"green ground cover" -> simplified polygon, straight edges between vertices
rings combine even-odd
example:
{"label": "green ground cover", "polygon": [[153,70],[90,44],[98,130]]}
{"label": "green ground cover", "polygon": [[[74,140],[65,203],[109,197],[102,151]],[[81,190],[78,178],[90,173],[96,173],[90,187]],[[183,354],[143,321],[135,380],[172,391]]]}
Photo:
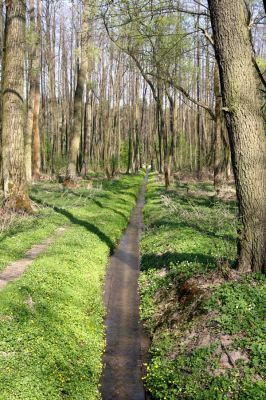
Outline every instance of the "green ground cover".
{"label": "green ground cover", "polygon": [[264,399],[266,391],[265,379],[266,331],[265,321],[266,281],[262,275],[243,276],[233,269],[236,255],[236,206],[232,196],[224,199],[217,198],[210,183],[187,184],[181,183],[166,192],[160,182],[154,177],[149,181],[144,214],[146,229],[141,241],[142,263],[142,271],[140,281],[141,291],[141,316],[152,340],[150,356],[145,384],[152,394],[153,398],[171,400],[185,399],[189,400]]}
{"label": "green ground cover", "polygon": [[0,294],[0,400],[52,400],[61,399],[92,400],[100,398],[98,385],[101,371],[101,356],[105,345],[103,320],[104,312],[102,297],[103,283],[108,257],[127,225],[143,176],[126,177],[110,182],[94,181],[93,187],[87,188],[88,181],[82,181],[79,189],[65,191],[58,183],[40,183],[31,189],[31,197],[40,208],[38,215],[17,220],[14,225],[2,233],[0,251],[2,269],[9,261],[19,258],[33,244],[48,236],[60,225],[66,225],[66,232],[51,245],[48,250],[41,254],[23,276],[17,281],[7,286]]}

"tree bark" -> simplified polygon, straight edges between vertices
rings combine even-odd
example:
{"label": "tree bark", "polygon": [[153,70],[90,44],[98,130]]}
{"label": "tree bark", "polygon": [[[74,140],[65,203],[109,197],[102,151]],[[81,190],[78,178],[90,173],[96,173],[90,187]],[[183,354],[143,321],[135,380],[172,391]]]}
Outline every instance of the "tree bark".
{"label": "tree bark", "polygon": [[222,100],[220,87],[219,74],[218,66],[215,66],[214,73],[214,85],[215,107],[215,116],[214,149],[214,186],[217,191],[221,185],[223,180],[222,175],[222,162],[221,158],[222,148],[222,117],[223,119],[222,110]]}
{"label": "tree bark", "polygon": [[[200,180],[202,179],[202,142],[201,121],[201,114],[199,105],[197,105],[196,123],[197,129],[197,154],[196,158],[197,166],[197,172],[196,170],[197,179]],[[196,94],[197,102],[200,102],[200,90],[201,78],[200,80],[201,72],[200,47],[200,33],[198,30],[197,39],[196,60],[197,69],[196,90]],[[197,19],[197,27],[199,24],[199,16]],[[200,5],[198,3],[198,10],[200,9]]]}
{"label": "tree bark", "polygon": [[26,178],[28,183],[32,182],[31,181],[32,175],[32,139],[33,117],[34,104],[35,92],[35,76],[36,72],[34,69],[34,58],[36,58],[36,41],[34,37],[35,33],[35,25],[34,4],[34,0],[29,0],[30,23],[29,28],[29,33],[30,33],[28,46],[29,48],[29,82],[28,105],[26,122],[25,133],[25,162]]}
{"label": "tree bark", "polygon": [[[0,52],[1,72],[1,81],[0,79],[1,93],[2,93],[3,74],[4,60],[4,31],[4,17],[3,13],[4,5],[4,0],[0,0]],[[0,98],[0,185],[3,186],[2,163],[2,95]]]}
{"label": "tree bark", "polygon": [[89,4],[85,0],[84,5],[82,21],[82,25],[80,42],[81,50],[81,59],[80,64],[78,70],[77,78],[77,82],[74,99],[74,118],[72,135],[70,143],[69,154],[66,177],[65,182],[75,180],[77,173],[76,169],[77,159],[80,147],[81,134],[82,126],[82,107],[84,90],[85,86],[88,67],[88,55],[86,49],[87,49],[88,33],[88,26]]}
{"label": "tree bark", "polygon": [[208,0],[215,44],[215,52],[219,68],[226,123],[228,129],[239,208],[241,227],[238,250],[239,270],[246,272],[266,272],[266,152],[265,123],[262,112],[262,98],[258,89],[259,81],[252,59],[252,51],[248,26],[248,14],[245,2],[241,0]]}
{"label": "tree bark", "polygon": [[25,44],[25,2],[21,0],[9,0],[6,5],[5,49],[5,58],[3,76],[3,124],[2,133],[3,147],[2,151],[3,157],[3,176],[5,203],[5,207],[17,211],[21,211],[32,212],[32,208],[28,193],[25,170],[24,157],[24,124],[25,120],[24,97],[24,66]]}
{"label": "tree bark", "polygon": [[41,35],[41,24],[42,4],[42,0],[38,0],[38,5],[37,28],[37,33],[38,31],[36,46],[36,52],[35,57],[33,62],[34,78],[34,85],[35,89],[34,100],[33,116],[32,139],[32,176],[34,181],[39,180],[40,176],[40,167],[41,163],[40,150],[40,138],[39,125],[40,103],[40,82],[41,60],[41,51],[40,47]]}

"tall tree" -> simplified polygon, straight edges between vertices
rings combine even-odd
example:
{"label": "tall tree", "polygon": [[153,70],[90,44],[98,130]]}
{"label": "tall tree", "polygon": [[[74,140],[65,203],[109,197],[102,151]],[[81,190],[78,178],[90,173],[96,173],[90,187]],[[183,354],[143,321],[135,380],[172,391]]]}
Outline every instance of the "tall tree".
{"label": "tall tree", "polygon": [[24,67],[25,45],[25,1],[21,0],[10,0],[6,2],[5,46],[5,55],[3,77],[3,112],[2,116],[3,120],[2,133],[3,179],[4,186],[5,206],[14,210],[32,211],[30,200],[28,194],[25,171],[24,156],[24,140],[23,131],[25,118],[24,93]]}
{"label": "tall tree", "polygon": [[32,182],[31,181],[32,173],[32,137],[33,119],[35,91],[35,76],[36,72],[34,69],[34,58],[36,58],[36,42],[35,35],[39,36],[35,34],[35,13],[34,0],[29,0],[30,25],[28,31],[28,37],[29,39],[27,44],[29,48],[28,52],[29,56],[28,65],[29,63],[29,82],[28,105],[26,122],[25,133],[25,160],[26,178],[28,183]]}
{"label": "tall tree", "polygon": [[89,14],[89,2],[86,0],[84,0],[83,11],[81,32],[80,43],[80,62],[78,67],[77,78],[77,83],[75,91],[74,102],[74,117],[72,134],[70,143],[68,164],[67,167],[66,179],[65,182],[72,181],[76,178],[77,170],[77,159],[79,151],[80,145],[82,125],[82,116],[83,98],[86,81],[88,70],[88,54],[87,50],[88,48],[87,44],[88,40]]}
{"label": "tall tree", "polygon": [[35,91],[34,96],[33,118],[32,137],[32,176],[34,181],[39,180],[40,174],[40,137],[39,126],[40,104],[40,83],[41,61],[41,48],[40,50],[41,42],[41,24],[42,4],[42,0],[38,0],[37,5],[37,21],[36,32],[37,30],[35,49],[35,55],[32,66],[33,72],[33,78]]}
{"label": "tall tree", "polygon": [[244,0],[208,0],[215,43],[215,52],[219,68],[226,123],[229,134],[233,166],[235,176],[241,227],[239,245],[239,268],[243,271],[266,271],[266,150],[265,125],[262,110],[263,102],[258,88],[259,84],[257,73],[253,63],[253,57],[249,29],[249,13]]}

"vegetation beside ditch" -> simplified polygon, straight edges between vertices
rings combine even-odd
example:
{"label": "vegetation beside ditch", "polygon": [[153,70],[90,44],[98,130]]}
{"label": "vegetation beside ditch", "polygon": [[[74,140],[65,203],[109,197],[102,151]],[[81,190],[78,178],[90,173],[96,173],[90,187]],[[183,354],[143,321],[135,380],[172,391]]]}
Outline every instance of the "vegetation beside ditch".
{"label": "vegetation beside ditch", "polygon": [[29,247],[49,235],[60,225],[65,225],[66,231],[47,250],[38,257],[24,275],[17,281],[7,286],[0,294],[0,400],[28,400],[85,399],[92,400],[100,398],[98,385],[102,367],[101,357],[105,344],[103,319],[104,309],[102,296],[103,282],[109,255],[115,246],[127,224],[138,193],[143,176],[139,175],[133,177],[125,176],[110,182],[100,179],[94,179],[93,183],[86,181],[80,181],[80,187],[72,190],[65,190],[60,184],[53,182],[43,182],[31,188],[31,198],[39,208],[37,215],[18,218],[1,235],[1,263],[2,269],[9,262],[22,256]]}
{"label": "vegetation beside ditch", "polygon": [[266,338],[265,323],[266,281],[263,275],[242,275],[234,269],[236,253],[236,207],[232,190],[227,188],[217,197],[210,183],[195,183],[181,182],[166,192],[160,182],[154,177],[148,185],[144,214],[146,227],[141,246],[142,257],[141,290],[141,317],[152,339],[151,359],[147,367],[145,382],[154,399],[165,399],[169,400],[186,399],[200,400],[209,399],[265,399],[265,362]]}

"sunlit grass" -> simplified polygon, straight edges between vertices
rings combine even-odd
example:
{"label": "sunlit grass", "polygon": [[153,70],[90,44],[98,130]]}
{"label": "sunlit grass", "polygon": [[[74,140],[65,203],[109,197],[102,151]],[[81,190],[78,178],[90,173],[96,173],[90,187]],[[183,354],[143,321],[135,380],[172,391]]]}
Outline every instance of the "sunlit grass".
{"label": "sunlit grass", "polygon": [[[231,399],[261,400],[265,399],[265,368],[266,328],[264,320],[266,297],[266,280],[262,275],[240,276],[235,271],[235,279],[230,279],[230,269],[235,267],[237,230],[236,205],[232,198],[225,201],[217,197],[210,183],[180,184],[166,192],[160,183],[152,179],[149,184],[146,198],[147,202],[144,210],[146,229],[141,242],[141,315],[147,329],[152,338],[151,357],[145,380],[146,387],[151,391],[154,399],[181,400]],[[228,362],[227,354],[220,344],[223,337],[228,341],[227,353],[245,358],[237,361],[234,369],[230,363],[224,368],[220,358]]]}
{"label": "sunlit grass", "polygon": [[91,400],[100,398],[98,385],[102,366],[101,357],[105,345],[103,320],[104,312],[102,293],[104,276],[109,255],[126,226],[143,176],[136,177],[124,177],[120,180],[110,183],[95,182],[92,190],[81,188],[67,193],[57,184],[40,184],[32,189],[32,197],[37,204],[45,204],[45,208],[40,210],[40,215],[21,221],[20,225],[13,228],[3,236],[2,249],[8,244],[12,252],[11,256],[1,259],[3,264],[19,256],[33,243],[49,234],[60,224],[66,224],[66,231],[48,250],[41,254],[23,276],[0,293],[0,400],[52,400],[65,398],[81,400],[86,399]]}

